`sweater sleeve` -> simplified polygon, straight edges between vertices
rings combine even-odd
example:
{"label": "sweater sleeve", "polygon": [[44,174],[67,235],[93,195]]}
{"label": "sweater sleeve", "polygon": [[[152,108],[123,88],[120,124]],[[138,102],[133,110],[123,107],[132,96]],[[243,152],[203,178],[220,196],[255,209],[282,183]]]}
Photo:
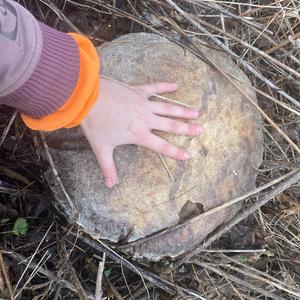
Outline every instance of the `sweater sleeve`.
{"label": "sweater sleeve", "polygon": [[80,65],[80,57],[78,45],[72,36],[55,30],[37,21],[27,10],[17,3],[11,0],[0,0],[0,104],[4,104],[15,108],[24,114],[32,118],[41,118],[55,112],[66,103],[72,94],[76,86],[79,77]]}

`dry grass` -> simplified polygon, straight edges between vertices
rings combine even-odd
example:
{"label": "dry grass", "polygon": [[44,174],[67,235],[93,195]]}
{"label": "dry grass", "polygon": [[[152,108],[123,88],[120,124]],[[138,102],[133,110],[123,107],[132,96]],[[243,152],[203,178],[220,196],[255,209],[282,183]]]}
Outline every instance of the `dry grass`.
{"label": "dry grass", "polygon": [[[264,119],[265,151],[257,182],[258,187],[267,184],[286,174],[286,179],[278,183],[274,183],[266,190],[256,192],[248,198],[246,210],[179,261],[144,266],[127,260],[99,241],[94,241],[83,235],[74,227],[65,227],[62,219],[56,218],[52,221],[55,211],[49,208],[43,199],[48,195],[42,177],[43,163],[35,149],[38,143],[9,110],[0,110],[1,120],[6,119],[0,126],[0,140],[1,150],[0,165],[14,171],[29,180],[30,186],[14,173],[7,173],[0,182],[0,196],[2,228],[8,228],[3,216],[4,206],[10,211],[9,220],[19,215],[36,217],[31,222],[31,235],[22,239],[14,237],[10,234],[2,234],[1,240],[4,260],[0,260],[1,268],[7,287],[7,298],[11,288],[15,295],[22,294],[21,299],[93,299],[97,284],[97,295],[101,294],[96,278],[100,278],[104,289],[103,297],[121,299],[300,299],[300,185],[299,181],[300,155],[300,56],[300,2],[295,0],[262,1],[166,0],[125,1],[75,0],[25,0],[24,4],[41,20],[62,30],[83,32],[91,38],[96,45],[109,41],[121,34],[140,31],[154,32],[181,43],[196,54],[200,54],[197,45],[203,40],[229,54],[232,58],[248,75],[257,94],[260,109]],[[100,263],[104,252],[106,256],[104,274]],[[42,202],[42,212],[36,212],[35,204]],[[161,273],[159,277],[155,271],[159,269]],[[0,280],[0,288],[6,284]]]}

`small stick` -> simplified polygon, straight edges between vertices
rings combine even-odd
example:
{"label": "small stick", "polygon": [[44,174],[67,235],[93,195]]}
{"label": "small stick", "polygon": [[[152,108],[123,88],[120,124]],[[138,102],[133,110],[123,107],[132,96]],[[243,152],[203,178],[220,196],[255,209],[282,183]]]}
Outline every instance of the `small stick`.
{"label": "small stick", "polygon": [[[124,266],[138,275],[141,276],[147,295],[147,299],[150,300],[151,298],[145,280],[147,280],[152,284],[157,287],[172,295],[177,294],[178,290],[190,296],[195,297],[192,299],[196,299],[207,300],[202,297],[199,293],[187,288],[184,288],[175,284],[172,282],[160,276],[138,266],[130,262],[121,256],[112,249],[106,245],[100,240],[94,240],[90,238],[84,236],[80,236],[79,239],[96,250],[102,252],[107,250],[107,256],[119,264],[122,260]],[[69,235],[74,235],[74,233],[70,232]]]}
{"label": "small stick", "polygon": [[193,262],[194,263],[202,267],[214,272],[219,275],[227,279],[229,279],[251,290],[253,290],[262,294],[270,298],[271,299],[278,300],[282,300],[282,298],[264,289],[260,288],[245,281],[239,278],[229,274],[210,264],[201,262],[195,259]]}
{"label": "small stick", "polygon": [[[112,22],[113,30],[115,30],[116,18],[116,16],[114,12],[113,11],[111,17],[112,15]],[[116,7],[116,0],[112,0],[112,3],[113,7]]]}
{"label": "small stick", "polygon": [[219,69],[219,67],[215,66],[228,80],[230,82],[235,86],[240,93],[246,97],[248,101],[252,104],[257,111],[261,113],[261,114],[273,127],[290,145],[293,148],[300,154],[300,150],[299,148],[287,135],[269,116],[265,113],[263,109],[261,109],[257,103],[247,94],[243,92],[242,88],[235,82],[233,81],[231,77],[224,72]]}
{"label": "small stick", "polygon": [[[232,257],[225,255],[221,253],[221,254],[218,255],[223,259],[228,260],[231,262],[236,264],[242,268],[239,269],[245,271],[250,270],[248,271],[251,275],[256,274],[260,274],[257,276],[259,276],[263,277],[263,281],[265,279],[270,279],[268,280],[273,282],[270,284],[273,284],[274,283],[279,285],[282,286],[277,288],[282,289],[283,289],[288,292],[290,292],[290,288],[289,284],[272,276],[265,272],[259,270],[246,264],[240,262]],[[297,290],[296,289],[296,288],[292,287],[292,292]],[[297,291],[298,293],[297,295],[300,299],[299,291]]]}
{"label": "small stick", "polygon": [[106,252],[103,253],[102,261],[99,261],[97,277],[96,282],[95,300],[101,300],[102,298],[103,293],[102,286],[102,281],[104,269],[106,258]]}
{"label": "small stick", "polygon": [[249,49],[250,49],[255,52],[259,55],[267,59],[283,69],[299,78],[300,78],[300,74],[295,70],[284,64],[263,51],[259,49],[237,37],[211,24],[198,18],[197,17],[197,22],[198,22],[203,25],[208,27],[223,34],[229,38],[239,43]]}
{"label": "small stick", "polygon": [[35,267],[29,276],[29,277],[16,294],[15,296],[16,300],[18,297],[22,292],[25,288],[35,276],[38,272],[40,268],[51,256],[51,253],[50,255],[48,249],[43,255],[41,259],[39,261],[35,266]]}
{"label": "small stick", "polygon": [[[288,39],[276,44],[276,45],[269,49],[265,51],[267,53],[265,54],[270,54],[275,51],[281,48],[287,44],[291,42],[291,41],[292,40],[296,40],[296,39],[300,38],[300,32],[297,33],[292,36],[291,35],[291,39],[290,41],[290,39]],[[257,59],[257,57],[254,57],[253,60]]]}
{"label": "small stick", "polygon": [[174,182],[174,179],[171,173],[169,168],[166,163],[163,157],[159,152],[158,154],[168,174],[172,182],[173,180]]}
{"label": "small stick", "polygon": [[215,241],[232,228],[242,220],[246,218],[276,196],[300,180],[300,170],[298,169],[296,173],[293,171],[289,173],[291,176],[283,182],[274,187],[271,191],[267,193],[258,199],[254,204],[247,208],[242,211],[228,222],[226,225],[222,226],[213,233],[207,240],[203,241],[200,245],[195,248],[197,249],[191,249],[189,253],[184,257],[180,259],[174,264],[174,268],[178,267],[183,263],[190,259],[195,253],[201,252],[204,250]]}
{"label": "small stick", "polygon": [[[256,77],[265,83],[271,88],[296,106],[300,107],[300,102],[288,94],[271,81],[265,77],[259,72],[250,64],[241,58],[234,52],[223,43],[219,39],[213,35],[198,23],[185,12],[176,5],[173,1],[169,0],[164,0],[167,2],[176,10],[181,14],[191,23],[205,35],[209,37],[212,41],[231,56],[233,57],[240,63],[250,72]],[[112,11],[116,12],[121,16],[129,19],[144,27],[150,31],[157,34],[161,35],[170,40],[166,35],[143,22],[139,19],[112,6],[108,4],[104,4],[97,2],[98,5],[102,7],[108,8]],[[88,0],[92,3],[95,3],[95,0]],[[183,45],[173,40],[177,44],[183,46]],[[68,1],[71,3],[76,3],[71,0]],[[190,49],[189,50],[196,55],[198,55]],[[80,5],[77,2],[76,5]]]}
{"label": "small stick", "polygon": [[47,6],[62,20],[74,31],[79,34],[84,35],[84,33],[83,32],[79,30],[79,28],[75,26],[65,14],[60,10],[58,6],[57,6],[52,2],[48,0],[41,0],[42,3]]}
{"label": "small stick", "polygon": [[211,249],[205,249],[207,250],[203,250],[203,252],[210,253],[259,253],[263,252],[262,253],[266,252],[266,249],[215,249],[217,250]]}
{"label": "small stick", "polygon": [[198,22],[171,0],[164,0],[169,4],[180,14],[199,30],[203,33],[204,33],[216,44],[222,49],[230,55],[236,59],[249,71],[258,78],[264,82],[270,87],[273,89],[292,103],[296,105],[298,107],[300,107],[300,102],[289,95],[284,91],[278,87],[272,82],[259,73],[258,71],[247,62],[243,60],[234,52],[223,43],[217,38],[211,35],[212,34],[198,23]]}
{"label": "small stick", "polygon": [[[62,278],[57,277],[54,273],[45,268],[41,267],[37,269],[38,273],[49,278],[50,281],[53,282],[60,284],[64,287],[74,292],[78,292],[77,291],[74,285],[70,282]],[[6,255],[16,260],[20,263],[23,264],[27,264],[28,268],[32,269],[36,269],[37,265],[37,264],[33,262],[29,265],[26,263],[27,259],[21,255],[15,252],[11,251],[6,251],[8,252],[2,252]],[[88,299],[90,300],[94,300],[94,296],[90,294],[88,294]]]}
{"label": "small stick", "polygon": [[300,292],[296,290],[288,288],[287,288],[281,284],[277,283],[272,280],[269,280],[261,276],[257,275],[252,271],[248,271],[243,267],[243,268],[239,268],[229,265],[226,266],[226,267],[234,271],[242,274],[249,277],[262,281],[266,283],[271,286],[273,286],[280,290],[284,291],[298,298],[300,298]]}
{"label": "small stick", "polygon": [[192,106],[187,104],[180,101],[169,98],[161,95],[155,94],[153,94],[153,96],[163,100],[167,100],[165,101],[176,104],[189,108],[195,108]]}
{"label": "small stick", "polygon": [[114,286],[110,280],[104,275],[104,277],[110,289],[114,295],[117,300],[124,300],[124,299]]}
{"label": "small stick", "polygon": [[[293,113],[299,116],[300,116],[300,111],[297,110],[291,107],[285,103],[281,101],[278,100],[272,96],[251,85],[250,88],[256,92],[269,99],[279,105]],[[241,83],[242,83],[239,79],[235,77],[231,74],[225,73],[229,75],[237,81]]]}
{"label": "small stick", "polygon": [[58,235],[58,246],[60,256],[63,262],[62,266],[59,271],[62,271],[67,270],[71,280],[75,287],[79,298],[81,300],[87,300],[88,298],[85,291],[82,286],[75,269],[72,264],[70,260],[70,252],[68,252],[65,243],[64,239]]}
{"label": "small stick", "polygon": [[[232,4],[236,5],[240,5],[252,7],[259,7],[264,8],[277,9],[282,8],[281,6],[265,5],[260,5],[258,4],[238,2],[226,1],[221,0],[219,1],[213,0],[215,1],[209,0],[202,0],[200,1],[207,2],[211,2],[223,4],[228,4],[232,5]],[[194,1],[198,1],[200,0],[196,0]],[[274,3],[275,5],[275,2]]]}
{"label": "small stick", "polygon": [[17,115],[17,112],[14,112],[7,126],[3,132],[3,133],[0,140],[0,149],[2,145],[7,136],[8,133]]}
{"label": "small stick", "polygon": [[226,208],[230,206],[246,199],[264,190],[273,186],[279,182],[289,177],[290,177],[298,172],[299,178],[300,176],[300,169],[297,169],[292,171],[287,174],[280,177],[274,180],[269,183],[238,197],[222,204],[213,208],[178,225],[171,227],[151,236],[143,238],[143,239],[130,243],[130,246],[137,245],[153,238],[157,238],[159,235],[163,235],[163,234],[172,232],[173,231],[198,221],[210,215]]}
{"label": "small stick", "polygon": [[[0,262],[2,273],[4,277],[5,283],[8,290],[9,295],[9,299],[12,300],[14,300],[15,299],[13,293],[11,284],[9,278],[8,274],[7,274],[5,265],[2,254],[1,249],[0,252]],[[1,273],[0,271],[0,275],[1,277]]]}
{"label": "small stick", "polygon": [[[153,94],[152,97],[156,97],[160,99],[164,100],[168,102],[176,104],[189,108],[195,108],[191,106],[180,101],[166,97],[161,95],[155,94]],[[119,81],[104,75],[101,75],[101,78],[103,78],[119,84],[125,87],[136,90],[138,89],[134,86],[131,86]]]}
{"label": "small stick", "polygon": [[51,223],[51,224],[44,235],[37,247],[30,259],[28,263],[20,277],[14,289],[14,291],[15,293],[17,289],[27,270],[30,266],[33,261],[33,260],[35,256],[38,252],[38,251],[51,229],[54,223]]}
{"label": "small stick", "polygon": [[[122,275],[128,291],[131,298],[132,299],[136,299],[132,297],[132,295],[130,287],[127,281],[126,276],[124,272],[124,269],[122,261],[120,262],[122,263],[120,263]],[[144,287],[143,290],[145,291]],[[146,285],[147,287],[147,284]]]}
{"label": "small stick", "polygon": [[[220,14],[220,18],[223,31],[226,32],[224,17],[224,16],[221,12]],[[227,47],[229,47],[228,40],[228,39],[224,37],[223,39],[224,43],[226,46]]]}
{"label": "small stick", "polygon": [[79,212],[78,211],[77,207],[74,204],[70,196],[67,192],[65,188],[61,179],[60,178],[54,162],[49,148],[45,138],[42,132],[40,132],[40,137],[41,137],[45,152],[46,156],[54,176],[58,183],[70,206],[73,216],[71,216],[72,218],[76,220],[78,217]]}

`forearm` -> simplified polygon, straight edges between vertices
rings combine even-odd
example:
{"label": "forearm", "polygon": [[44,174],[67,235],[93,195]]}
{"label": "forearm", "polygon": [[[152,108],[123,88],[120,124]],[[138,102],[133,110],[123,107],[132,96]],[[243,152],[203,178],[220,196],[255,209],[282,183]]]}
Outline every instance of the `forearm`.
{"label": "forearm", "polygon": [[74,90],[78,80],[80,65],[79,50],[74,38],[67,34],[59,32],[47,26],[36,21],[34,17],[24,8],[15,2],[10,0],[0,1],[0,104],[5,104],[14,107],[28,116],[35,118],[39,118],[51,114],[59,109],[69,98]]}

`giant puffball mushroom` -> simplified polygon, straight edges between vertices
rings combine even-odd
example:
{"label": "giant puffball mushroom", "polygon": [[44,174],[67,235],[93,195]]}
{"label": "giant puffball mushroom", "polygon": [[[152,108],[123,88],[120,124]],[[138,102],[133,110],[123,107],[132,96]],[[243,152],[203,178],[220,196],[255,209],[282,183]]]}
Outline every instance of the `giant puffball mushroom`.
{"label": "giant puffball mushroom", "polygon": [[[244,95],[215,69],[202,59],[180,46],[160,36],[146,33],[127,34],[99,48],[102,74],[128,85],[137,85],[162,81],[177,82],[179,91],[165,96],[199,109],[201,115],[197,121],[205,129],[201,136],[194,138],[163,133],[157,133],[175,144],[187,148],[192,158],[186,161],[178,161],[164,157],[166,168],[158,155],[145,148],[129,145],[118,147],[115,152],[115,159],[118,170],[120,183],[112,189],[105,188],[97,162],[87,142],[78,128],[47,133],[46,138],[57,171],[62,183],[61,185],[50,167],[46,174],[55,198],[63,209],[65,215],[80,225],[84,231],[96,237],[118,245],[122,245],[121,249],[135,258],[143,258],[153,261],[157,261],[163,258],[175,258],[196,246],[218,227],[236,215],[241,207],[242,203],[236,204],[201,218],[200,214],[255,188],[257,169],[262,162],[263,142],[260,116],[251,105]],[[245,74],[224,54],[205,45],[201,46],[203,55],[236,80],[246,94],[255,99],[255,95]],[[70,199],[77,211],[77,215],[69,203]],[[196,217],[196,222],[185,222]],[[163,101],[154,97],[152,101]],[[70,197],[68,202],[66,195]]]}

